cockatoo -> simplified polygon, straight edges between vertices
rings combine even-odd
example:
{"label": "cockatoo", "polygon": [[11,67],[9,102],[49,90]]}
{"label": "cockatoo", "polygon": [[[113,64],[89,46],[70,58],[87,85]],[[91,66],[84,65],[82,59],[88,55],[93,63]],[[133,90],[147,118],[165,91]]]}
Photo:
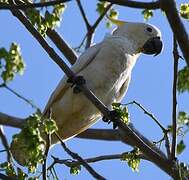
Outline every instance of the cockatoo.
{"label": "cockatoo", "polygon": [[[87,87],[107,106],[110,108],[113,102],[120,102],[126,94],[131,77],[132,70],[137,60],[141,53],[158,55],[162,49],[161,33],[159,29],[152,25],[144,23],[140,23],[116,21],[114,20],[118,25],[118,26],[109,37],[107,37],[101,42],[87,49],[78,59],[71,69],[77,75],[85,77]],[[70,86],[67,82],[68,79],[65,75],[51,96],[44,110],[44,116],[50,108],[51,109],[52,117],[56,122],[58,127],[58,133],[64,141],[84,131],[98,120],[101,116],[101,114],[97,108],[87,99],[83,93],[75,94]],[[55,143],[57,141],[54,137],[51,143]]]}
{"label": "cockatoo", "polygon": [[[159,29],[153,25],[145,23],[133,22],[125,22],[117,20],[111,20],[118,25],[113,31],[110,36],[106,37],[103,41],[87,49],[78,59],[71,69],[76,75],[83,76],[86,81],[86,85],[104,104],[110,108],[113,102],[120,102],[126,94],[131,77],[131,73],[134,66],[141,53],[158,55],[161,52],[163,45],[161,38],[161,33]],[[51,96],[44,110],[43,116],[47,116],[49,109],[51,112],[51,116],[57,122],[59,136],[65,141],[84,131],[97,121],[102,115],[99,111],[85,96],[82,92],[75,94],[69,83],[67,83],[68,78],[64,76]],[[53,136],[51,143],[55,144],[58,140]]]}

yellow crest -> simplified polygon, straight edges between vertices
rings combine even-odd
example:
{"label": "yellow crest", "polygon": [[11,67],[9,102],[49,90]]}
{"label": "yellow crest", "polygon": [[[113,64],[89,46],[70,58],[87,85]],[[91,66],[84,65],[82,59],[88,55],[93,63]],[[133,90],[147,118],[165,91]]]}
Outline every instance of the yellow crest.
{"label": "yellow crest", "polygon": [[127,22],[115,19],[107,15],[106,17],[114,24],[118,26],[121,26],[125,24],[126,22],[127,24]]}

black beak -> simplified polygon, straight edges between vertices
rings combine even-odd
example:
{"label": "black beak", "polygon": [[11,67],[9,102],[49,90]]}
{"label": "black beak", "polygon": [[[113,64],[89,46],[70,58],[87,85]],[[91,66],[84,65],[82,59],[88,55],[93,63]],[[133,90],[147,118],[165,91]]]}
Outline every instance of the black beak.
{"label": "black beak", "polygon": [[153,37],[151,38],[144,44],[142,52],[145,54],[154,54],[154,56],[156,56],[162,51],[163,45],[162,41],[161,41],[160,37]]}

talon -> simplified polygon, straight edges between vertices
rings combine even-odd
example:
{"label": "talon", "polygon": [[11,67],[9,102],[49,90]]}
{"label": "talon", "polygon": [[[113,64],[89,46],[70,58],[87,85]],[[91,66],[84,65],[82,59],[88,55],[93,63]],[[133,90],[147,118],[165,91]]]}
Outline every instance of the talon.
{"label": "talon", "polygon": [[103,121],[109,123],[110,120],[104,116],[102,118]]}
{"label": "talon", "polygon": [[118,127],[117,123],[113,122],[113,129],[116,129]]}
{"label": "talon", "polygon": [[113,110],[109,112],[109,115],[111,119],[116,119],[120,118],[120,117],[119,113],[115,110]]}
{"label": "talon", "polygon": [[77,94],[81,92],[81,88],[80,90],[79,86],[76,85],[73,89],[73,93],[76,94]]}
{"label": "talon", "polygon": [[76,94],[80,93],[81,91],[80,87],[79,86],[83,85],[87,82],[86,81],[83,76],[78,76],[70,78],[67,80],[67,83],[72,83],[71,87],[76,86],[73,88],[73,92]]}

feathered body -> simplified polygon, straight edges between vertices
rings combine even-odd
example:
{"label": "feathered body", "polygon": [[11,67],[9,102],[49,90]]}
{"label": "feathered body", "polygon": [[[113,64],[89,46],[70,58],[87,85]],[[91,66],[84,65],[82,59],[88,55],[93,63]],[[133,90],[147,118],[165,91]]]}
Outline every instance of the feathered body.
{"label": "feathered body", "polygon": [[[132,69],[140,53],[134,54],[135,51],[132,45],[126,38],[124,39],[120,37],[113,36],[107,38],[101,43],[94,46],[85,51],[80,57],[72,68],[73,72],[74,72],[78,75],[82,75],[86,80],[87,86],[105,105],[110,107],[113,102],[117,102],[121,101],[125,94],[127,90],[129,83]],[[52,95],[47,105],[45,112],[49,109],[51,109],[52,117],[56,122],[58,126],[59,130],[58,132],[63,140],[65,140],[87,129],[91,125],[97,121],[100,117],[100,112],[82,93],[76,94],[73,93],[73,90],[67,82],[67,77],[65,76],[61,81],[56,89]]]}

